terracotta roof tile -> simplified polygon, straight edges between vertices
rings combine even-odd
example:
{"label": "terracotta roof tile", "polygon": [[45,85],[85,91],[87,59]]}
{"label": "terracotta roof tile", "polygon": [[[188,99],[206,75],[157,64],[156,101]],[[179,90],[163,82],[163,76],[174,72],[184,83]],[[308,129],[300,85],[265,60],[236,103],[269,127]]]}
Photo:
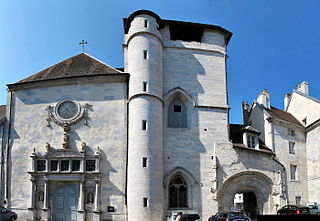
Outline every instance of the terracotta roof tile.
{"label": "terracotta roof tile", "polygon": [[22,83],[42,80],[46,80],[72,77],[88,75],[105,74],[118,74],[123,72],[109,66],[85,53],[82,53],[77,55],[56,64],[37,73],[33,75],[19,81],[16,83]]}
{"label": "terracotta roof tile", "polygon": [[273,117],[290,123],[294,124],[301,127],[304,127],[294,116],[289,113],[282,110],[278,109],[274,107],[271,107],[271,109],[266,109],[269,114]]}

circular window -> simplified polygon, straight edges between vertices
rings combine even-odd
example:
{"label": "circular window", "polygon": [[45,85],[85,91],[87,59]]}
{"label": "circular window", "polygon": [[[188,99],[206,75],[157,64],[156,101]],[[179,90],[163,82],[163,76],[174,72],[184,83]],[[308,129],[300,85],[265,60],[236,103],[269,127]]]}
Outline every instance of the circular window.
{"label": "circular window", "polygon": [[75,118],[78,114],[80,110],[79,109],[79,105],[73,101],[69,100],[64,100],[66,101],[63,101],[59,104],[57,105],[56,110],[57,115],[61,118],[67,120]]}

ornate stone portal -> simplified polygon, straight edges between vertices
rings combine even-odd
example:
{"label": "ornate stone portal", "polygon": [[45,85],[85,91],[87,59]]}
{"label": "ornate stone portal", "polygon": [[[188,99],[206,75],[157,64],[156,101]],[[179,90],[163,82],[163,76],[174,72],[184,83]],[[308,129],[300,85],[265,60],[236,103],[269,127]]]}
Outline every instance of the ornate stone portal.
{"label": "ornate stone portal", "polygon": [[55,107],[47,106],[47,126],[52,128],[51,121],[63,128],[63,137],[62,148],[56,148],[49,143],[46,143],[44,153],[38,152],[34,147],[30,156],[32,159],[32,170],[28,172],[31,176],[32,193],[31,191],[31,206],[29,209],[29,219],[34,220],[41,217],[41,220],[50,220],[51,214],[55,214],[54,199],[56,188],[73,186],[72,189],[79,189],[77,203],[78,201],[77,220],[85,220],[86,213],[88,212],[85,205],[86,199],[85,188],[94,189],[91,193],[90,203],[92,210],[100,220],[100,201],[99,196],[101,191],[100,184],[100,163],[101,151],[98,146],[95,151],[88,153],[86,151],[88,147],[86,143],[82,142],[80,147],[76,148],[70,148],[70,134],[71,126],[76,124],[83,120],[83,125],[88,126],[88,112],[89,104],[85,104],[81,106],[78,102],[70,100],[59,101]]}

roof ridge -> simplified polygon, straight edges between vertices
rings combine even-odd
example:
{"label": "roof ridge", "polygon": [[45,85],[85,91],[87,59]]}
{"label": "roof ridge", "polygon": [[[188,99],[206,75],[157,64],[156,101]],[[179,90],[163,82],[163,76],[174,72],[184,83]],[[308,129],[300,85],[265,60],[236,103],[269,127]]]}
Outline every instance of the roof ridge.
{"label": "roof ridge", "polygon": [[21,83],[32,82],[40,80],[49,80],[61,78],[67,78],[75,76],[93,75],[102,74],[124,74],[124,72],[118,70],[111,66],[88,54],[84,53],[80,53],[69,58],[63,60],[36,73],[28,77],[26,77],[15,83]]}

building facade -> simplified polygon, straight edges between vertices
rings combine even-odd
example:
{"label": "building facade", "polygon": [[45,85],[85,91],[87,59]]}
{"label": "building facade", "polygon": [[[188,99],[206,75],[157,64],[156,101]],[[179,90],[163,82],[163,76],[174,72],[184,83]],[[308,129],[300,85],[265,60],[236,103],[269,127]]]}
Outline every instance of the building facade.
{"label": "building facade", "polygon": [[[87,54],[82,53],[54,65],[16,83],[8,85],[8,100],[5,111],[0,112],[1,145],[1,179],[2,203],[16,212],[20,220],[127,220],[131,221],[152,220],[168,220],[174,212],[198,213],[203,221],[219,210],[226,210],[235,207],[234,196],[242,195],[243,209],[252,217],[265,213],[275,213],[279,207],[294,200],[304,203],[308,201],[308,190],[317,193],[316,189],[310,188],[311,183],[317,181],[306,161],[312,166],[317,166],[312,152],[308,152],[305,131],[310,130],[309,134],[316,133],[316,126],[311,121],[308,127],[302,124],[300,118],[310,114],[295,110],[295,101],[300,102],[293,91],[288,110],[282,111],[270,107],[270,98],[265,90],[251,106],[244,104],[244,125],[229,124],[226,71],[227,46],[232,34],[228,31],[218,26],[168,20],[164,20],[151,11],[139,10],[124,19],[124,69],[116,69]],[[310,151],[317,151],[315,137],[310,139]],[[296,153],[289,152],[289,143]],[[294,131],[295,135],[289,134],[289,129]],[[284,119],[276,116],[284,114]],[[296,173],[289,174],[290,169]]]}

